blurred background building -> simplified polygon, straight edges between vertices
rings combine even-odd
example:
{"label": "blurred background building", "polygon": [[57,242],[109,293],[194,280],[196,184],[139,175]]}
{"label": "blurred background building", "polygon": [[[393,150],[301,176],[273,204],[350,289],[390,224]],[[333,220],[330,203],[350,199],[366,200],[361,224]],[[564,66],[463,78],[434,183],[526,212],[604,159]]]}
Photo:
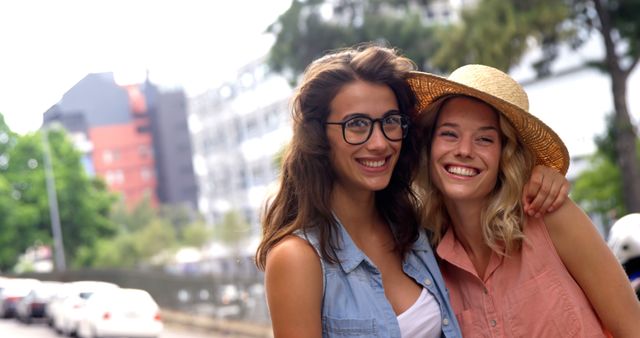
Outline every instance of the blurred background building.
{"label": "blurred background building", "polygon": [[291,136],[290,114],[288,108],[288,100],[291,94],[291,88],[283,77],[268,72],[263,60],[259,60],[239,70],[237,78],[218,88],[210,90],[189,100],[190,124],[193,139],[195,168],[199,189],[199,209],[209,224],[218,224],[226,212],[234,209],[240,212],[250,224],[254,235],[258,233],[259,226],[258,211],[263,202],[269,186],[275,181],[278,171],[277,155],[281,152]]}
{"label": "blurred background building", "polygon": [[126,204],[131,207],[147,196],[154,204],[184,204],[196,209],[197,189],[192,162],[191,140],[187,123],[186,98],[183,90],[162,90],[147,80],[142,84],[121,85],[115,82],[113,73],[89,74],[66,92],[60,101],[45,112],[43,126],[59,123],[71,134],[77,147],[83,154],[83,162],[88,173],[103,177],[111,190],[120,193]]}

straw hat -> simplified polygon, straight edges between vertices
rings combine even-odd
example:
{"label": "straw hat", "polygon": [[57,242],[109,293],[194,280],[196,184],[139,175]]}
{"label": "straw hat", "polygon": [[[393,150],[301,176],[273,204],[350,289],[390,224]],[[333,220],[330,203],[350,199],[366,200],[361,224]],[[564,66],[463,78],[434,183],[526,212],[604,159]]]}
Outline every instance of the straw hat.
{"label": "straw hat", "polygon": [[556,133],[548,126],[536,117],[529,113],[528,97],[524,90],[516,81],[500,70],[487,66],[474,64],[461,67],[457,69],[447,78],[427,73],[414,71],[410,73],[408,81],[418,100],[417,107],[417,112],[423,112],[427,106],[441,97],[451,95],[465,95],[477,98],[493,106],[505,116],[513,125],[520,135],[523,142],[536,155],[536,164],[541,164],[559,170],[562,174],[566,174],[569,164],[570,158],[565,145]]}

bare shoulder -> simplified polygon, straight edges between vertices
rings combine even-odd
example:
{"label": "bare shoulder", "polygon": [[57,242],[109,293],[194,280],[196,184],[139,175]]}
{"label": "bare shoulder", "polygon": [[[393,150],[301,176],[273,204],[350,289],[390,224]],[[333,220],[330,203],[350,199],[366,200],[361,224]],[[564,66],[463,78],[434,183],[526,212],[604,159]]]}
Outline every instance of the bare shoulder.
{"label": "bare shoulder", "polygon": [[[283,288],[287,293],[291,293],[298,286],[302,288],[301,293],[305,290],[309,290],[322,292],[322,269],[319,256],[309,242],[301,238],[291,234],[271,249],[267,256],[265,271],[265,281],[268,292],[270,288],[273,291]],[[317,286],[316,290],[309,289]]]}
{"label": "bare shoulder", "polygon": [[275,336],[280,337],[321,337],[321,309],[323,293],[323,282],[320,258],[313,247],[304,239],[292,235],[285,238],[270,250],[267,256],[265,271],[265,282],[266,294]]}
{"label": "bare shoulder", "polygon": [[309,242],[295,235],[289,235],[271,249],[267,256],[266,265],[266,270],[281,269],[287,270],[292,269],[299,271],[298,269],[306,269],[316,265],[320,269],[320,258]]}

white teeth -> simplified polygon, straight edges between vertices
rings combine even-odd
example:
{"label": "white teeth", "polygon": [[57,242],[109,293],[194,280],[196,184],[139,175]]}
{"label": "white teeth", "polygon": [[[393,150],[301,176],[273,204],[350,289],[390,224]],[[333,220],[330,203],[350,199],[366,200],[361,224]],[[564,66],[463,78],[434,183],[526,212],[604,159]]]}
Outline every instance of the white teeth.
{"label": "white teeth", "polygon": [[452,166],[447,168],[447,171],[450,173],[462,176],[468,176],[468,177],[477,175],[475,170],[470,168]]}
{"label": "white teeth", "polygon": [[366,160],[362,160],[360,161],[364,166],[376,168],[384,165],[386,161],[384,160],[374,161]]}

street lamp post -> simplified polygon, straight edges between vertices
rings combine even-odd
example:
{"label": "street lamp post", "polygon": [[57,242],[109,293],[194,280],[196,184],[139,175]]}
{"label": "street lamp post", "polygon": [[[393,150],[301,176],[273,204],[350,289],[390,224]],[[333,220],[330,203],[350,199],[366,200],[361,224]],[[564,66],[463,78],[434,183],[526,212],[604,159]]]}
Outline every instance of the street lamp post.
{"label": "street lamp post", "polygon": [[44,152],[44,165],[46,185],[47,190],[50,213],[52,232],[54,244],[55,269],[60,272],[65,271],[66,267],[63,242],[60,222],[57,195],[55,185],[55,180],[51,162],[50,149],[48,139],[48,131],[45,125],[42,128],[42,133]]}

